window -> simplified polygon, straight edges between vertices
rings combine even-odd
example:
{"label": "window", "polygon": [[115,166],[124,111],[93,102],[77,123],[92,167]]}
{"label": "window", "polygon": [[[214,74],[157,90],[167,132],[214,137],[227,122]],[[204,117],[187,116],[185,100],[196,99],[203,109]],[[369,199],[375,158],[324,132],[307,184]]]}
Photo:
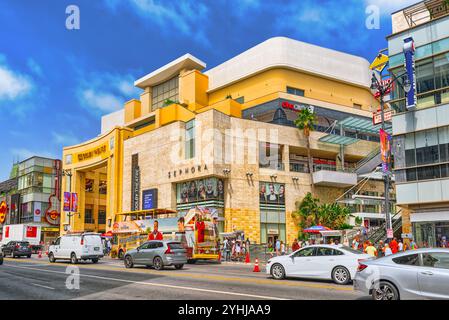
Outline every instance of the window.
{"label": "window", "polygon": [[426,167],[421,167],[417,168],[418,181],[419,180],[424,180],[437,179],[441,177],[440,170],[440,166],[430,166]]}
{"label": "window", "polygon": [[185,140],[185,157],[186,159],[190,159],[195,157],[195,120],[192,120],[186,123]]}
{"label": "window", "polygon": [[431,130],[421,131],[415,133],[416,160],[417,165],[431,164],[439,162],[438,139],[437,129],[433,129]]}
{"label": "window", "polygon": [[98,210],[98,223],[101,224],[106,224],[106,208],[104,207],[100,207]]}
{"label": "window", "polygon": [[423,265],[427,267],[437,268],[444,269],[449,269],[449,254],[447,253],[439,252],[435,252],[433,253],[427,253],[423,254]]}
{"label": "window", "polygon": [[309,248],[305,248],[295,253],[294,257],[305,257],[314,256],[315,247],[311,247]]}
{"label": "window", "polygon": [[138,248],[141,250],[149,249],[150,247],[150,242],[147,242],[145,243]]}
{"label": "window", "polygon": [[406,134],[405,137],[405,163],[406,167],[413,166],[417,165],[416,164],[415,147],[415,137],[414,133],[410,133],[412,134]]}
{"label": "window", "polygon": [[417,92],[418,94],[427,92],[435,89],[434,80],[434,74],[432,58],[424,61],[418,62],[416,68],[417,82]]}
{"label": "window", "polygon": [[57,239],[54,243],[54,245],[60,245],[61,238],[57,238]]}
{"label": "window", "polygon": [[153,87],[152,90],[152,111],[156,110],[156,109],[164,107],[165,100],[170,100],[175,102],[178,101],[179,85],[179,77],[175,75],[175,77],[167,81]]}
{"label": "window", "polygon": [[317,256],[328,256],[343,255],[343,253],[341,251],[330,248],[323,247],[319,247],[318,249],[317,247]]}
{"label": "window", "polygon": [[284,171],[284,165],[282,161],[283,149],[283,145],[275,144],[267,142],[259,142],[259,168],[268,168],[274,170],[279,170]]}
{"label": "window", "polygon": [[87,224],[94,224],[93,213],[93,209],[91,208],[86,207],[85,210],[85,217],[84,222]]}
{"label": "window", "polygon": [[447,53],[443,55],[435,58],[434,62],[435,74],[435,84],[436,88],[441,88],[448,87],[449,85],[449,53]]}
{"label": "window", "polygon": [[299,96],[304,96],[305,92],[303,89],[299,89],[291,87],[287,87],[287,93],[290,94],[296,95]]}
{"label": "window", "polygon": [[85,192],[89,192],[89,193],[93,192],[93,190],[94,180],[92,179],[85,179]]}
{"label": "window", "polygon": [[65,156],[65,164],[67,165],[72,164],[72,156],[73,155],[69,154]]}
{"label": "window", "polygon": [[107,181],[103,180],[100,180],[99,187],[99,194],[106,195],[107,193]]}
{"label": "window", "polygon": [[413,255],[408,255],[395,258],[391,259],[397,264],[404,265],[408,265],[419,266],[419,255],[417,254],[411,254]]}
{"label": "window", "polygon": [[237,98],[236,97],[235,101],[241,104],[245,103],[244,102],[244,96],[242,96]]}

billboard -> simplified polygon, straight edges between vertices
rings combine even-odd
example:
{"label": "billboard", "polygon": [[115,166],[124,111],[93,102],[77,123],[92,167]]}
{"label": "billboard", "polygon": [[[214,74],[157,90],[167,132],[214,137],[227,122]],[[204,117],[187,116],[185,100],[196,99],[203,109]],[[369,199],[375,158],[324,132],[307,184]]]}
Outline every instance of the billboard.
{"label": "billboard", "polygon": [[177,204],[193,203],[198,202],[212,200],[224,200],[224,182],[222,179],[212,178],[207,178],[205,179],[194,180],[177,184]]}
{"label": "billboard", "polygon": [[410,86],[410,90],[406,94],[406,106],[407,110],[412,110],[416,108],[417,102],[416,80],[415,73],[415,47],[413,37],[408,38],[404,39],[404,45],[403,50],[405,57],[405,66],[406,72]]}
{"label": "billboard", "polygon": [[259,187],[260,185],[259,196],[260,200],[260,204],[272,204],[285,205],[285,185],[283,184],[267,182],[260,182]]}
{"label": "billboard", "polygon": [[142,210],[148,210],[157,208],[157,189],[147,189],[149,190],[144,190],[142,193]]}

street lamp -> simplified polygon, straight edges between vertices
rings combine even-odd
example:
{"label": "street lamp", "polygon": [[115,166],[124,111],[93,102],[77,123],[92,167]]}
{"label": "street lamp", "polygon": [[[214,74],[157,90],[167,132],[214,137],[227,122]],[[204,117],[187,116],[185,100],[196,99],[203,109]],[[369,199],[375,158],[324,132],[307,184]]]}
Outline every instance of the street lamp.
{"label": "street lamp", "polygon": [[[69,179],[69,189],[68,191],[71,195],[71,183],[72,175],[73,175],[70,169],[63,169],[62,172],[62,176],[67,176]],[[66,213],[69,218],[69,225],[71,228],[71,217],[77,214],[79,215],[81,214],[77,213],[73,212],[74,213],[69,212],[67,213]]]}
{"label": "street lamp", "polygon": [[[407,94],[411,89],[411,82],[408,77],[407,73],[402,74],[397,77],[393,74],[391,76],[391,81],[387,82],[379,81],[374,72],[373,71],[371,82],[371,89],[377,92],[379,96],[380,101],[381,115],[381,128],[385,131],[386,127],[385,123],[384,104],[385,106],[384,97],[389,94],[394,83],[399,84],[404,90]],[[385,164],[385,172],[383,172],[384,180],[384,200],[385,204],[384,208],[385,214],[387,238],[388,236],[388,231],[392,229],[392,223],[390,211],[390,205],[389,194],[391,173],[388,160]],[[389,147],[388,154],[391,150]]]}

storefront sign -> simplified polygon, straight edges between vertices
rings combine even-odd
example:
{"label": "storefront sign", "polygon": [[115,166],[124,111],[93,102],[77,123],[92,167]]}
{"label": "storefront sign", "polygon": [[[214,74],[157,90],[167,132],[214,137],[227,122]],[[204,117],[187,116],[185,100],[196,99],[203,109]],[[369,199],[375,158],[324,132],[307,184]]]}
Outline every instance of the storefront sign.
{"label": "storefront sign", "polygon": [[305,104],[294,104],[287,101],[283,101],[281,105],[283,109],[289,109],[295,111],[301,111],[305,109],[309,109],[309,111],[313,113],[314,111],[314,106],[309,105]]}
{"label": "storefront sign", "polygon": [[2,223],[2,224],[6,221],[6,217],[8,208],[6,202],[4,201],[3,200],[0,204],[0,223]]}
{"label": "storefront sign", "polygon": [[199,165],[193,166],[189,168],[180,169],[171,171],[168,172],[168,178],[177,177],[177,175],[180,176],[184,174],[184,175],[193,174],[196,172],[208,171],[208,168],[206,164],[204,165]]}
{"label": "storefront sign", "polygon": [[33,221],[36,222],[41,222],[41,217],[42,219],[41,212],[41,202],[35,202],[34,205],[34,217]]}
{"label": "storefront sign", "polygon": [[404,39],[404,45],[403,49],[405,57],[405,67],[408,79],[410,86],[410,90],[406,94],[406,106],[407,110],[412,110],[416,108],[417,102],[416,86],[415,67],[415,47],[413,37],[408,38]]}
{"label": "storefront sign", "polygon": [[[373,113],[373,125],[377,125],[381,123],[382,121],[381,111],[376,111],[378,112]],[[389,111],[384,111],[384,121],[391,121],[392,119],[393,111],[391,110],[387,110]]]}
{"label": "storefront sign", "polygon": [[101,145],[85,152],[79,153],[75,156],[79,163],[80,162],[91,159],[95,157],[101,156],[107,152],[107,143],[105,143]]}
{"label": "storefront sign", "polygon": [[158,190],[156,189],[151,189],[147,190],[144,190],[142,193],[142,210],[148,210],[152,209],[157,208],[157,200]]}
{"label": "storefront sign", "polygon": [[27,226],[26,229],[26,237],[29,238],[36,238],[37,236],[37,227],[35,226]]}
{"label": "storefront sign", "polygon": [[279,233],[280,232],[276,229],[268,229],[267,232],[268,234],[273,235],[278,235]]}

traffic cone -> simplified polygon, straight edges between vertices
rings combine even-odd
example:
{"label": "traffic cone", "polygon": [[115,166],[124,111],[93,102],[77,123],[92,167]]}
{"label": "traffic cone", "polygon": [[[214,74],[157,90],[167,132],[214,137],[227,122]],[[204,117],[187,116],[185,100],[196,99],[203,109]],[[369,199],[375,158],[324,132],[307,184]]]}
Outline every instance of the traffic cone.
{"label": "traffic cone", "polygon": [[253,272],[260,272],[259,265],[257,257],[255,260],[255,264],[254,267]]}
{"label": "traffic cone", "polygon": [[218,260],[220,263],[222,259],[220,258],[222,258],[221,253],[221,251],[219,251],[218,254]]}
{"label": "traffic cone", "polygon": [[250,263],[250,256],[248,251],[246,254],[245,262],[246,264]]}

